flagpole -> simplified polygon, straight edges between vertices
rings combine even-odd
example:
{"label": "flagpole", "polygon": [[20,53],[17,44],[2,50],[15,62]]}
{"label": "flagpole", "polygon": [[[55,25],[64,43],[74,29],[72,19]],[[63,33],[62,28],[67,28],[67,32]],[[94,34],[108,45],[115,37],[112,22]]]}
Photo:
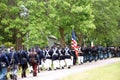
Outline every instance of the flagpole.
{"label": "flagpole", "polygon": [[72,30],[72,39],[71,44],[71,48],[75,50],[76,56],[77,58],[78,56],[78,47],[76,37],[74,30]]}

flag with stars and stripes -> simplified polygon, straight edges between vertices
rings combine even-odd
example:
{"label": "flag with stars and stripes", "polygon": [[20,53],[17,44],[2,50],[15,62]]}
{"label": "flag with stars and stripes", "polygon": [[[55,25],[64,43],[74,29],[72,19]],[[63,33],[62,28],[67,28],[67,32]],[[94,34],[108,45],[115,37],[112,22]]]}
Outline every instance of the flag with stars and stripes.
{"label": "flag with stars and stripes", "polygon": [[76,32],[72,31],[72,39],[71,44],[71,48],[75,50],[76,54],[77,57],[78,55],[78,48],[76,38],[75,33]]}

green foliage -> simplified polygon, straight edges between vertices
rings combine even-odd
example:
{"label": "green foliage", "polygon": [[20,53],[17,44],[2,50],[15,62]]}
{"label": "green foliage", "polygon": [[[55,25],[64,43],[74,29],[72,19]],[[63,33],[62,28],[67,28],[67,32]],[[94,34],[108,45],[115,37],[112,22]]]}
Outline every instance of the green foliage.
{"label": "green foliage", "polygon": [[12,42],[8,42],[4,43],[4,46],[8,48],[12,47],[11,46],[15,47],[15,44],[12,44]]}
{"label": "green foliage", "polygon": [[[111,0],[95,0],[94,4],[93,5],[93,11],[94,9],[93,14],[95,15],[95,19],[94,23],[96,26],[96,28],[94,32],[92,33],[95,34],[95,35],[97,39],[96,38],[97,43],[103,43],[101,44],[106,43],[107,43],[108,40],[110,40],[110,42],[113,42],[114,36],[115,38],[115,33],[117,32],[118,22],[120,15],[120,11],[119,11],[120,9],[119,4],[120,6],[119,1],[120,0],[113,0],[115,1]],[[112,43],[108,44],[110,45]]]}
{"label": "green foliage", "polygon": [[[111,44],[117,44],[119,40],[116,36],[119,34],[115,34],[119,28],[120,21],[119,16],[120,18],[120,4],[119,0],[9,0],[1,0],[0,3],[0,32],[1,36],[0,40],[2,43],[7,42],[11,42],[14,44],[19,45],[17,44],[16,44],[18,38],[22,38],[22,45],[28,46],[30,47],[35,45],[39,45],[43,46],[47,45],[47,40],[49,35],[55,35],[60,41],[61,39],[65,42],[69,42],[70,42],[71,32],[73,28],[78,36],[80,35],[85,36],[85,40],[88,42],[92,40],[94,40],[96,44],[103,44],[104,42],[104,45]],[[67,41],[67,40],[66,36],[69,35],[69,41]],[[117,43],[112,43],[115,42]]]}
{"label": "green foliage", "polygon": [[120,30],[117,30],[117,31],[113,39],[113,43],[114,45],[119,47],[120,45],[120,37],[119,33],[120,35]]}

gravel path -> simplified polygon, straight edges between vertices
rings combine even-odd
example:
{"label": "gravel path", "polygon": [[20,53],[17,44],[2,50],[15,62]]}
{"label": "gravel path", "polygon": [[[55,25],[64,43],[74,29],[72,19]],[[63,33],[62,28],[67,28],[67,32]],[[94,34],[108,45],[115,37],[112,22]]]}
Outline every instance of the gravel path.
{"label": "gravel path", "polygon": [[39,73],[38,73],[37,77],[33,77],[32,74],[27,75],[27,78],[22,78],[24,79],[20,78],[17,80],[58,80],[63,77],[68,76],[68,75],[81,72],[91,69],[98,67],[103,66],[117,62],[120,62],[120,58],[110,58],[112,59],[100,60],[96,62],[94,62],[94,61],[90,63],[88,62],[81,65],[72,66],[71,69],[66,69],[68,68],[60,70],[53,71],[55,70],[51,71],[42,71]]}

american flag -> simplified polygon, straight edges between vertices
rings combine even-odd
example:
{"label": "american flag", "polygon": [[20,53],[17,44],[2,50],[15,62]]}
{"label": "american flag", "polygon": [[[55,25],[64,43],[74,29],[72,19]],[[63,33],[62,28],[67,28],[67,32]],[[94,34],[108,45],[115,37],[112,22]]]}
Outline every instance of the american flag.
{"label": "american flag", "polygon": [[76,38],[74,31],[72,31],[72,39],[71,44],[71,48],[75,50],[76,54],[77,57],[78,55],[78,48]]}

